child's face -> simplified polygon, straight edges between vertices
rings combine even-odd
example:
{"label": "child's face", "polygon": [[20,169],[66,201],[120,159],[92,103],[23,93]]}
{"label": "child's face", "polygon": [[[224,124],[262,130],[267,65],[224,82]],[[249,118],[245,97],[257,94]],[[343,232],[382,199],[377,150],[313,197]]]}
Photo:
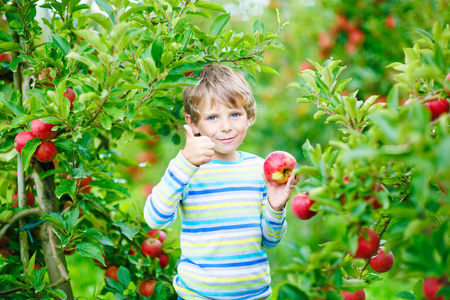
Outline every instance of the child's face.
{"label": "child's face", "polygon": [[198,124],[190,123],[189,125],[193,128],[194,132],[199,133],[203,136],[210,137],[215,144],[215,153],[212,158],[218,160],[236,160],[240,158],[237,149],[244,139],[249,125],[246,110],[242,107],[233,108],[222,104],[211,106],[211,101],[205,101],[203,105],[200,108],[200,114]]}

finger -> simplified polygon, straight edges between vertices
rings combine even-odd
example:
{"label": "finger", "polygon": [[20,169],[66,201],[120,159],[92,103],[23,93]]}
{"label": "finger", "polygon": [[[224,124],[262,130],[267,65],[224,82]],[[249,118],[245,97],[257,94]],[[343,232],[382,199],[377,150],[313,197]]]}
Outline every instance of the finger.
{"label": "finger", "polygon": [[299,182],[300,178],[300,174],[295,174],[293,177],[292,183],[290,184],[295,185]]}
{"label": "finger", "polygon": [[186,139],[189,139],[194,137],[194,134],[192,128],[188,125],[187,124],[183,125],[183,126],[186,132]]}

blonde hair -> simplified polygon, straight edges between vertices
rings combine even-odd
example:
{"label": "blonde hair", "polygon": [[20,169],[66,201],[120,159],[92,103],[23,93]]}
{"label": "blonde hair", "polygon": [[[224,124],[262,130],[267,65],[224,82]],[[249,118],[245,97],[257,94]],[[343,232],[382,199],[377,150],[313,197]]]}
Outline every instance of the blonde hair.
{"label": "blonde hair", "polygon": [[250,124],[253,124],[256,118],[256,105],[250,85],[245,79],[244,75],[239,71],[224,65],[216,64],[209,64],[204,66],[199,77],[202,81],[196,86],[191,86],[183,88],[184,114],[189,114],[195,124],[198,124],[200,113],[200,106],[203,100],[210,100],[212,106],[219,104],[224,104],[230,107],[243,107],[247,114],[247,118]]}

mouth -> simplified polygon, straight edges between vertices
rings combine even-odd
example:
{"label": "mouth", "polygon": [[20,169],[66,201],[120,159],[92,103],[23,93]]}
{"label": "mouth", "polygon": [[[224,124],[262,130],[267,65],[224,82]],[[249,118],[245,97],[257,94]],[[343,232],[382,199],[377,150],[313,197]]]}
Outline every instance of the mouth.
{"label": "mouth", "polygon": [[235,138],[236,137],[231,137],[229,138],[219,139],[219,141],[224,143],[228,143],[232,142]]}

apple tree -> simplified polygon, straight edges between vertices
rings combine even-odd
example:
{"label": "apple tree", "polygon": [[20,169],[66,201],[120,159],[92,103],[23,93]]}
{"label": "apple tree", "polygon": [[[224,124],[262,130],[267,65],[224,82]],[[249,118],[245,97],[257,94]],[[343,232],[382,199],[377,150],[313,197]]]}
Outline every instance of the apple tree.
{"label": "apple tree", "polygon": [[[65,256],[74,253],[94,259],[105,271],[106,284],[100,295],[114,294],[116,299],[138,299],[152,295],[153,299],[168,299],[176,296],[171,285],[179,252],[176,233],[163,231],[155,232],[142,221],[143,202],[132,198],[118,167],[138,167],[137,162],[116,150],[118,146],[141,140],[154,140],[158,135],[171,137],[173,143],[180,144],[183,123],[181,87],[197,85],[200,79],[196,77],[204,64],[225,63],[243,71],[252,83],[256,72],[277,73],[269,67],[260,65],[266,50],[283,50],[283,45],[275,41],[284,25],[279,22],[275,33],[267,31],[263,20],[257,20],[247,34],[224,29],[231,17],[221,5],[207,1],[152,1],[96,0],[98,11],[78,0],[46,1],[39,7],[48,13],[48,18],[39,17],[37,0],[2,0],[0,7],[1,24],[0,39],[0,53],[11,55],[1,62],[0,123],[0,219],[1,257],[0,264],[1,296],[15,299],[39,296],[46,299],[74,297]],[[194,16],[207,18],[208,27],[202,29],[192,21]],[[136,208],[132,213],[125,208],[131,201]]]}
{"label": "apple tree", "polygon": [[306,221],[302,227],[315,226],[313,232],[320,232],[325,224],[335,224],[334,236],[323,234],[318,245],[300,242],[290,246],[294,257],[287,266],[280,267],[275,271],[289,274],[287,281],[276,288],[277,299],[351,299],[364,299],[363,294],[387,275],[398,299],[443,299],[450,294],[448,274],[450,248],[449,244],[450,134],[449,126],[450,68],[450,27],[437,21],[431,31],[418,30],[420,37],[413,46],[404,49],[405,62],[395,62],[387,66],[395,72],[395,81],[385,103],[376,103],[377,95],[360,100],[357,92],[343,93],[350,79],[339,79],[345,68],[339,60],[329,59],[322,64],[312,62],[316,70],[305,70],[300,73],[301,81],[289,84],[300,91],[299,105],[314,104],[317,108],[314,118],[339,125],[339,131],[326,147],[312,144],[308,141],[302,146],[306,162],[296,170],[303,178],[297,195],[291,201],[293,214]]}

